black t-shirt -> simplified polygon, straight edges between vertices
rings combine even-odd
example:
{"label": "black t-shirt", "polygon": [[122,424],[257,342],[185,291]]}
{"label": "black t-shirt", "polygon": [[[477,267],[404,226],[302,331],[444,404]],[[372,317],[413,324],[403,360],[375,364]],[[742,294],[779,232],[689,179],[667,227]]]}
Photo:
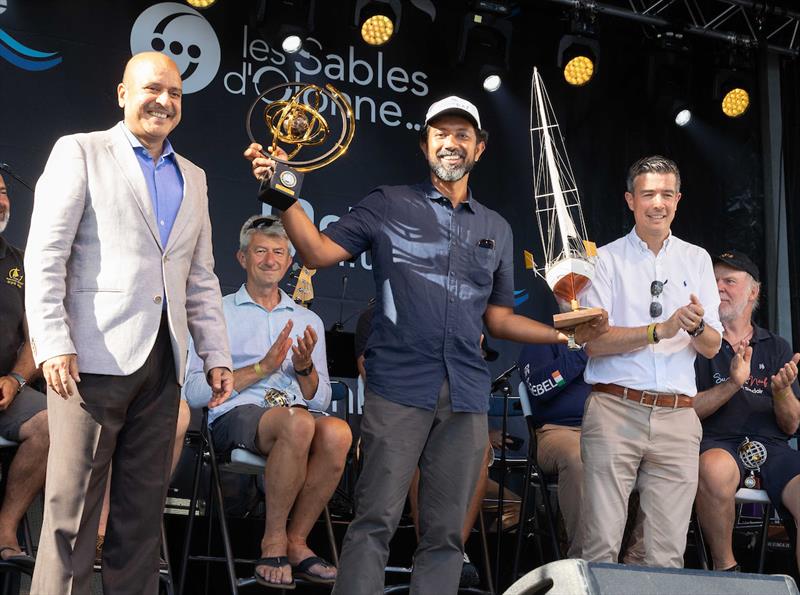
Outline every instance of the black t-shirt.
{"label": "black t-shirt", "polygon": [[23,253],[0,237],[0,375],[6,375],[11,371],[17,359],[19,347],[24,343],[24,282]]}
{"label": "black t-shirt", "polygon": [[[788,343],[782,338],[753,324],[751,375],[740,390],[735,393],[732,398],[714,413],[702,421],[704,438],[722,438],[757,437],[785,442],[789,437],[778,428],[773,409],[772,394],[770,388],[770,378],[792,358],[793,353]],[[699,393],[727,380],[730,375],[730,363],[736,351],[723,339],[721,349],[711,361],[698,355],[695,362],[696,380]],[[792,388],[796,397],[800,399],[800,389],[796,379]]]}
{"label": "black t-shirt", "polygon": [[355,357],[357,358],[364,354],[372,327],[372,320],[375,309],[374,303],[371,303],[361,314],[358,319],[355,334]]}

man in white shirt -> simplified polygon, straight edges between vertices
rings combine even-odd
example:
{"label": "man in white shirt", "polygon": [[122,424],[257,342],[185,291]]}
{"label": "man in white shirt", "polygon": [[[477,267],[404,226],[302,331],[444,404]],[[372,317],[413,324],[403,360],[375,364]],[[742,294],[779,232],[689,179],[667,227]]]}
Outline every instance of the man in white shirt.
{"label": "man in white shirt", "polygon": [[[263,586],[281,589],[294,588],[294,578],[299,577],[315,583],[332,584],[336,576],[336,568],[309,549],[306,538],[339,482],[351,442],[351,432],[346,422],[338,418],[311,414],[308,410],[324,411],[331,401],[331,390],[327,368],[323,325],[319,316],[294,302],[279,286],[292,261],[288,236],[279,218],[256,215],[249,218],[242,226],[237,260],[247,273],[247,280],[238,291],[222,298],[233,363],[234,390],[231,399],[208,412],[216,452],[226,452],[238,447],[255,452],[265,457],[266,526],[261,545],[261,558],[256,562],[255,580]],[[191,349],[185,391],[191,406],[203,406],[208,400],[209,388],[205,382],[201,359]]]}
{"label": "man in white shirt", "polygon": [[610,331],[586,343],[589,359],[585,373],[586,383],[593,385],[583,417],[581,450],[584,467],[583,531],[583,558],[596,562],[616,562],[626,520],[628,498],[635,483],[638,487],[644,520],[644,565],[681,568],[691,510],[697,487],[699,442],[703,431],[691,402],[696,393],[694,362],[697,352],[710,359],[720,348],[722,328],[718,316],[719,299],[711,259],[705,250],[676,238],[669,230],[680,199],[680,176],[676,163],[658,155],[639,159],[629,170],[625,199],[635,218],[635,227],[629,234],[600,249],[594,280],[586,296],[587,305],[604,307],[609,313]]}

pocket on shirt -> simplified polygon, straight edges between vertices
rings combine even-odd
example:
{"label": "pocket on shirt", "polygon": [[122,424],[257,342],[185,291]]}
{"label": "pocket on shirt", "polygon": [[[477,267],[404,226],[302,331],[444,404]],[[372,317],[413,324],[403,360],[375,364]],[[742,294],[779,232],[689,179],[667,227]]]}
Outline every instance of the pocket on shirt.
{"label": "pocket on shirt", "polygon": [[487,285],[492,282],[495,260],[495,250],[479,246],[473,246],[469,265],[468,276],[476,285],[483,286]]}

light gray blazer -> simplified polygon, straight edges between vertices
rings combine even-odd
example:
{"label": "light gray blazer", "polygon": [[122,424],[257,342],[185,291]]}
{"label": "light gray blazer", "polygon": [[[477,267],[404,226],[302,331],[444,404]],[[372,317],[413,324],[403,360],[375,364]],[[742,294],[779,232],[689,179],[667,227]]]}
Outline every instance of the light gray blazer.
{"label": "light gray blazer", "polygon": [[56,143],[36,187],[31,225],[25,253],[26,311],[34,357],[37,365],[55,356],[76,353],[80,372],[128,376],[143,365],[154,344],[161,319],[163,299],[167,299],[170,333],[178,382],[183,384],[190,331],[206,372],[215,366],[232,367],[218,280],[215,276],[205,172],[179,155],[175,155],[184,179],[184,196],[166,247],[161,245],[152,203],[141,168],[126,136],[118,125],[109,130],[61,137]]}

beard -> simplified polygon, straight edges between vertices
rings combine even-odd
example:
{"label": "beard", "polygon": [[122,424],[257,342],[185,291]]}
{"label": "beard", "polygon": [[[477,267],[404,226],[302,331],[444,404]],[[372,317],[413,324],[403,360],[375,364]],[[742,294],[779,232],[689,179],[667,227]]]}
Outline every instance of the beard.
{"label": "beard", "polygon": [[719,309],[719,317],[721,322],[729,322],[738,318],[743,312],[748,304],[744,300],[739,303],[721,303]]}
{"label": "beard", "polygon": [[438,178],[444,182],[454,182],[460,180],[474,168],[475,160],[467,158],[466,153],[458,150],[440,150],[435,156],[440,159],[449,156],[456,155],[462,158],[463,162],[459,165],[455,166],[449,165],[435,159],[429,158],[429,166],[431,170]]}
{"label": "beard", "polygon": [[6,212],[4,216],[0,219],[0,233],[4,232],[10,220],[10,213]]}

